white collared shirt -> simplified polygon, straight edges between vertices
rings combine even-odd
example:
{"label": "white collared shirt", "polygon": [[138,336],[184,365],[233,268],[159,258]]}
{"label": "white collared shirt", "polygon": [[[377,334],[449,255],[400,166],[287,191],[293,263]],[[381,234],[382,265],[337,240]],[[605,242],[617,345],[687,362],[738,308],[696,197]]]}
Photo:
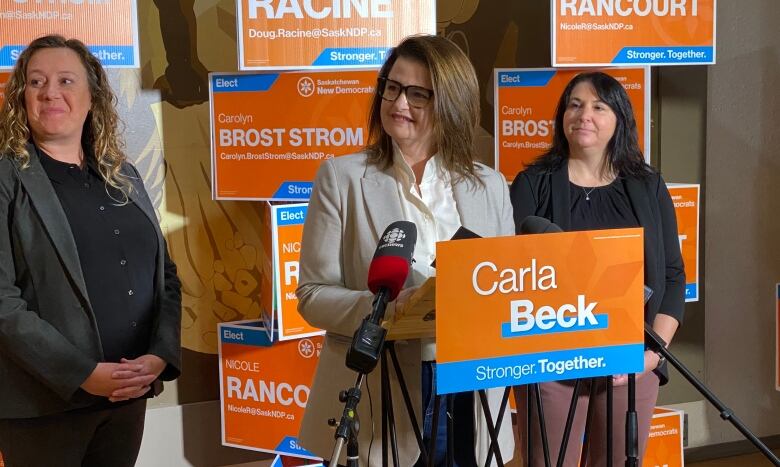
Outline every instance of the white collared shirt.
{"label": "white collared shirt", "polygon": [[[404,158],[400,149],[394,144],[393,164],[404,218],[416,224],[418,235],[410,273],[412,285],[420,285],[429,277],[436,276],[436,270],[431,265],[435,258],[436,242],[449,240],[461,225],[461,221],[453,194],[450,174],[441,164],[437,153],[426,162],[418,192],[416,177]],[[435,360],[435,339],[422,339],[422,360]]]}

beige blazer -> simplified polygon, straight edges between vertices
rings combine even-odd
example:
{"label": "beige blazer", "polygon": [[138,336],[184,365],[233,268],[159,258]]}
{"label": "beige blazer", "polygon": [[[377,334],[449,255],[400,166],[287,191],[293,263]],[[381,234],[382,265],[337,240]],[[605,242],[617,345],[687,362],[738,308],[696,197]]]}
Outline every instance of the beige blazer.
{"label": "beige blazer", "polygon": [[[317,173],[304,228],[300,264],[300,280],[297,292],[299,310],[308,322],[327,331],[323,348],[299,435],[302,446],[321,457],[329,460],[334,446],[334,429],[327,425],[328,418],[340,419],[343,405],[338,398],[339,392],[355,385],[356,373],[345,366],[345,356],[353,334],[364,317],[370,312],[373,295],[367,289],[368,269],[380,236],[389,223],[404,219],[393,167],[382,169],[368,162],[364,152],[325,161]],[[461,182],[453,185],[453,194],[463,226],[484,237],[514,235],[514,226],[508,188],[503,176],[483,165],[477,163],[477,174],[485,183],[484,188],[472,182]],[[358,412],[361,423],[359,437],[361,465],[381,465],[381,438],[380,369],[379,365],[364,381]],[[411,466],[420,455],[395,374],[391,367],[390,375],[397,434],[400,465]],[[421,423],[421,350],[419,340],[396,342],[396,349],[417,418]],[[489,438],[481,407],[474,403],[476,452],[477,463],[484,466],[489,444]],[[499,435],[499,441],[504,462],[513,457],[514,445],[510,415],[505,413]],[[497,417],[503,389],[488,390],[492,416]],[[390,302],[386,317],[394,312],[394,303]],[[344,464],[345,447],[339,462]]]}

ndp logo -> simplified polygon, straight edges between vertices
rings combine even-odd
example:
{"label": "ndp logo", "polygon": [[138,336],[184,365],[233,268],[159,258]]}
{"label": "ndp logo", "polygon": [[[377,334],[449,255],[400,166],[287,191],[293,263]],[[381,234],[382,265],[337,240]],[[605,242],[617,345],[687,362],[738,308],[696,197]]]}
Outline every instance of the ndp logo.
{"label": "ndp logo", "polygon": [[395,228],[389,232],[383,237],[383,242],[388,243],[397,243],[406,237],[405,232],[399,228]]}
{"label": "ndp logo", "polygon": [[315,355],[319,356],[320,348],[320,344],[315,345],[313,341],[307,338],[303,338],[298,343],[298,349],[299,355],[303,358],[308,359],[314,357]]}
{"label": "ndp logo", "polygon": [[308,77],[303,77],[298,80],[297,85],[297,89],[299,93],[302,97],[309,97],[313,95],[315,91],[315,84],[312,78]]}

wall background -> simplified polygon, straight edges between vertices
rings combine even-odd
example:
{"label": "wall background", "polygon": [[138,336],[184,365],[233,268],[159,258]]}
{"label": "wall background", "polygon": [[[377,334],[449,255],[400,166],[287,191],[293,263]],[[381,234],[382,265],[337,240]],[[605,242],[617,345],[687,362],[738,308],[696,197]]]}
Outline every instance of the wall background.
{"label": "wall background", "polygon": [[[776,26],[780,13],[780,3],[773,0],[752,0],[742,3],[724,1],[718,2],[718,65],[707,69],[707,155],[705,167],[706,241],[705,373],[707,383],[760,437],[780,433],[780,395],[774,390],[775,360],[775,285],[780,279],[780,161],[777,150],[780,145],[780,126],[777,121],[780,110],[780,29]],[[721,443],[741,439],[737,432],[710,410],[706,412],[707,436],[703,444]]]}

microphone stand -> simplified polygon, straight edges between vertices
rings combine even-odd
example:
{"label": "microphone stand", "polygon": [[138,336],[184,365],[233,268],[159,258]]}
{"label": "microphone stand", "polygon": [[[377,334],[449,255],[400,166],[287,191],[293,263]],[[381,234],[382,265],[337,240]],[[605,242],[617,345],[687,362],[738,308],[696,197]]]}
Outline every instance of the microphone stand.
{"label": "microphone stand", "polygon": [[377,294],[372,304],[372,314],[365,318],[353,337],[352,344],[346,356],[346,365],[358,373],[355,385],[339,394],[339,401],[344,403],[341,420],[336,424],[335,419],[328,420],[328,424],[336,427],[334,448],[330,460],[333,465],[337,465],[344,444],[347,443],[347,467],[359,467],[359,454],[358,435],[360,426],[357,411],[357,407],[361,397],[361,387],[366,375],[374,370],[384,346],[385,337],[387,332],[380,324],[390,297],[390,290],[383,286]]}
{"label": "microphone stand", "polygon": [[726,406],[699,380],[694,376],[692,372],[673,355],[666,347],[666,342],[659,336],[655,333],[651,327],[645,324],[645,340],[648,347],[655,352],[659,353],[675,368],[720,412],[720,416],[723,420],[727,420],[769,460],[774,466],[780,466],[780,459],[759,439],[750,431],[731,409]]}
{"label": "microphone stand", "polygon": [[[365,374],[359,373],[355,384],[352,388],[342,391],[339,395],[339,400],[345,403],[341,419],[338,424],[335,435],[336,440],[330,460],[337,465],[345,441],[347,444],[347,467],[359,467],[359,450],[358,443],[359,421],[357,413],[357,406],[361,397],[361,387]],[[330,426],[335,426],[335,419],[327,420]]]}

